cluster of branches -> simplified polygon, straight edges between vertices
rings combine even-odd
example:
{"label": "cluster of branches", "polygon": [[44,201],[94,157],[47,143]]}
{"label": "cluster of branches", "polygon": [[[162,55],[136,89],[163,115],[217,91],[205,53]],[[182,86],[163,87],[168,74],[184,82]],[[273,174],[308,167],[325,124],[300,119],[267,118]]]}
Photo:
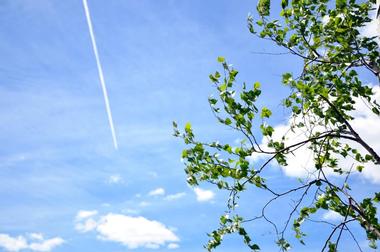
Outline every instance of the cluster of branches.
{"label": "cluster of branches", "polygon": [[[355,100],[362,99],[372,113],[380,117],[380,107],[374,98],[372,87],[363,83],[358,73],[359,69],[366,70],[378,77],[380,64],[379,49],[374,37],[365,37],[360,35],[360,29],[370,22],[369,13],[373,7],[374,1],[337,0],[334,6],[327,0],[294,0],[290,3],[286,0],[281,1],[281,20],[272,20],[270,16],[270,0],[260,0],[257,5],[258,19],[248,16],[248,27],[250,32],[256,36],[271,41],[303,61],[303,67],[297,77],[290,73],[283,73],[282,81],[292,92],[283,101],[284,107],[290,109],[292,120],[289,130],[295,132],[303,132],[301,141],[289,142],[284,134],[279,140],[274,137],[275,129],[267,121],[272,115],[272,111],[265,107],[259,109],[256,104],[261,94],[260,83],[255,83],[252,88],[244,84],[235,89],[238,71],[227,64],[223,57],[218,58],[224,71],[209,75],[218,92],[218,98],[209,98],[211,110],[219,122],[242,134],[244,138],[238,147],[217,142],[206,143],[196,140],[190,124],[186,124],[184,132],[179,131],[176,123],[174,123],[175,136],[180,137],[191,147],[183,151],[182,156],[185,161],[189,185],[196,185],[204,180],[215,185],[219,188],[231,192],[227,205],[227,214],[220,217],[220,227],[212,232],[206,248],[211,250],[221,244],[224,235],[231,233],[239,233],[249,248],[255,251],[260,249],[259,245],[254,243],[244,227],[246,223],[262,219],[268,222],[274,229],[279,247],[284,251],[289,250],[291,246],[286,237],[287,231],[291,225],[297,239],[303,244],[305,233],[300,229],[304,221],[324,222],[332,226],[331,231],[322,246],[321,251],[336,251],[343,233],[347,233],[357,245],[358,250],[363,251],[350,227],[350,223],[358,223],[364,229],[371,247],[376,248],[376,240],[380,239],[380,225],[376,217],[377,209],[376,205],[380,200],[380,193],[376,192],[361,201],[354,198],[348,183],[348,178],[354,168],[360,172],[369,164],[380,165],[380,155],[360,135],[353,126],[355,106]],[[301,148],[306,148],[313,153],[314,171],[297,187],[290,188],[283,192],[278,192],[268,185],[264,172],[267,167],[275,161],[282,166],[288,166],[287,160],[298,153]],[[273,195],[262,207],[260,215],[252,218],[244,218],[238,215],[230,215],[235,210],[240,193],[252,185]],[[266,215],[267,208],[280,198],[289,197],[294,194],[298,195],[286,219],[285,224],[281,227]],[[310,218],[321,209],[333,211],[342,216],[342,222],[335,224]],[[342,166],[340,160],[353,159],[353,166],[348,167]],[[334,182],[327,175],[332,172],[343,178]],[[266,157],[252,163],[248,159],[253,155]],[[308,195],[312,195],[312,202],[306,203]],[[261,142],[261,138],[267,138],[265,147]],[[262,134],[257,135],[257,127]]]}

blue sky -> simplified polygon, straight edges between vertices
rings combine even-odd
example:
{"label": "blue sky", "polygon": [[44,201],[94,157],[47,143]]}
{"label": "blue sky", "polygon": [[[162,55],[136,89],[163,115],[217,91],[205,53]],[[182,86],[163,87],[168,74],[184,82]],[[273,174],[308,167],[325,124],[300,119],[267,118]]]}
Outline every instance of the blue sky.
{"label": "blue sky", "polygon": [[[227,195],[206,184],[195,190],[187,186],[180,155],[184,145],[172,136],[171,122],[175,119],[181,126],[190,120],[197,135],[202,139],[234,141],[240,137],[229,130],[217,125],[208,106],[207,97],[214,92],[207,76],[219,68],[216,58],[222,54],[240,71],[239,80],[262,83],[264,92],[260,103],[277,111],[273,123],[287,125],[287,113],[280,107],[281,99],[289,92],[278,84],[283,71],[296,71],[300,63],[287,56],[256,55],[252,52],[280,52],[278,48],[251,36],[246,27],[246,16],[256,8],[253,1],[235,1],[168,0],[156,1],[150,0],[132,1],[128,0],[88,1],[109,94],[119,146],[117,152],[113,147],[82,3],[78,0],[3,0],[0,4],[0,142],[0,232],[0,250],[7,251],[129,251],[166,251],[171,248],[180,251],[200,251],[207,240],[206,233],[218,226],[218,216],[224,213]],[[253,230],[263,251],[271,251],[275,245],[265,223],[258,223],[248,227]],[[268,195],[259,196],[254,190],[243,196],[242,211],[249,215],[260,210],[259,206]],[[272,168],[268,174],[279,189],[297,181],[278,168]],[[359,195],[376,188],[376,181],[357,176],[353,179]],[[232,236],[216,251],[246,251],[239,238]],[[319,239],[310,238],[307,249],[296,244],[295,251],[318,251]],[[129,236],[131,231],[122,229],[129,225],[146,235],[144,239],[134,240]],[[281,216],[276,208],[271,210],[274,217]],[[279,206],[288,206],[286,201]],[[375,81],[368,76],[368,82]]]}

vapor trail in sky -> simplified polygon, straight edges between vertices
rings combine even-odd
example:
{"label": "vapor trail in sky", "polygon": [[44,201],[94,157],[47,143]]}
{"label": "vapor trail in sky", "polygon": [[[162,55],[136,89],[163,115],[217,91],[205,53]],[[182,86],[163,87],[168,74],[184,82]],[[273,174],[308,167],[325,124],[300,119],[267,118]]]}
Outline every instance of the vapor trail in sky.
{"label": "vapor trail in sky", "polygon": [[104,78],[102,66],[100,61],[98,52],[95,38],[93,30],[91,18],[87,2],[87,0],[83,0],[83,4],[87,21],[90,35],[93,49],[96,60],[96,62],[98,70],[99,78],[101,85],[103,93],[105,104],[107,114],[109,123],[109,125],[112,135],[113,143],[116,150],[118,149],[118,145],[114,126],[111,110],[108,97],[106,86]]}

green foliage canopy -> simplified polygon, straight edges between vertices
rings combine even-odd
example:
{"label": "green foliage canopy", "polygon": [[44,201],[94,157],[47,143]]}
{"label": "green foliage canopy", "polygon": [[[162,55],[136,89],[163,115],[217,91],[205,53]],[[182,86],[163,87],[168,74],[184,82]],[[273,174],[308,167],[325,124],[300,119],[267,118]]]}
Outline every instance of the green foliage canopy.
{"label": "green foliage canopy", "polygon": [[[278,246],[284,251],[292,248],[286,236],[286,231],[291,225],[297,239],[304,244],[303,222],[322,209],[334,211],[342,216],[342,221],[334,227],[321,250],[336,251],[343,232],[351,232],[349,228],[350,222],[358,222],[366,233],[371,247],[376,248],[376,240],[380,239],[380,225],[376,216],[380,193],[376,192],[360,201],[354,199],[347,181],[352,169],[339,166],[339,160],[353,157],[356,162],[356,168],[360,173],[369,163],[380,165],[380,156],[360,135],[351,124],[354,119],[352,115],[356,108],[355,99],[362,99],[375,115],[380,116],[380,107],[374,98],[372,87],[362,82],[358,71],[368,71],[378,77],[380,64],[379,47],[374,37],[365,37],[360,35],[360,31],[370,20],[369,13],[376,1],[336,0],[335,5],[327,0],[282,0],[280,19],[273,19],[270,14],[271,6],[270,0],[259,0],[257,6],[258,18],[248,17],[248,29],[254,35],[264,39],[268,39],[303,60],[303,67],[299,76],[288,73],[283,73],[282,82],[291,92],[283,101],[283,106],[291,111],[292,123],[289,130],[306,132],[304,139],[292,144],[287,143],[285,136],[280,139],[273,138],[275,129],[267,121],[272,115],[272,111],[265,107],[259,109],[256,104],[262,92],[260,82],[235,88],[238,71],[230,66],[222,56],[217,59],[222,65],[223,74],[216,72],[210,75],[210,79],[215,86],[218,93],[218,98],[208,98],[213,113],[219,122],[235,130],[244,136],[239,147],[218,142],[204,143],[196,140],[191,125],[187,123],[183,133],[174,122],[174,135],[183,139],[191,147],[183,151],[182,157],[185,161],[188,183],[193,186],[205,181],[215,184],[219,189],[230,191],[230,197],[227,203],[227,214],[220,217],[220,227],[209,234],[210,240],[205,248],[212,250],[221,244],[224,234],[237,233],[242,236],[244,243],[253,251],[261,250],[257,240],[253,241],[244,227],[245,223],[259,219],[264,219],[274,227]],[[288,166],[287,160],[302,146],[307,146],[313,153],[315,172],[313,178],[300,181],[300,185],[283,192],[277,192],[269,187],[264,172],[267,166],[276,161],[280,166]],[[268,203],[262,206],[262,215],[248,220],[234,213],[239,195],[250,186],[269,192],[273,197]],[[302,193],[288,217],[284,228],[280,230],[265,214],[265,209],[277,199],[289,196],[297,191]],[[265,154],[268,158],[263,162],[251,163],[247,160],[254,154],[260,155]],[[338,182],[330,180],[325,171],[332,171],[343,178]],[[306,194],[314,192],[314,199],[311,205],[305,203]],[[267,146],[263,146],[258,142],[262,138],[267,138]],[[258,127],[262,135],[253,134]]]}

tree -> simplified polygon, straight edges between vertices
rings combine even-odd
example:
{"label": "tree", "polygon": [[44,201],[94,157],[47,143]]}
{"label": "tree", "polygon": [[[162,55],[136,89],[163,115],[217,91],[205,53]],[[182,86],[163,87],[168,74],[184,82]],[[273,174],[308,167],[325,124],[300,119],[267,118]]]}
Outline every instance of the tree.
{"label": "tree", "polygon": [[[361,81],[361,75],[365,70],[378,78],[379,74],[377,69],[380,64],[379,47],[375,37],[365,37],[360,35],[360,29],[371,21],[369,14],[374,8],[375,1],[338,0],[334,3],[327,0],[281,0],[280,20],[273,20],[270,13],[271,7],[270,0],[259,0],[257,7],[257,18],[248,17],[248,29],[254,35],[273,42],[293,55],[302,59],[303,67],[298,76],[291,73],[284,73],[281,82],[289,88],[291,94],[283,99],[283,105],[291,115],[289,130],[295,134],[302,133],[302,139],[290,141],[285,133],[281,137],[269,123],[273,111],[265,107],[259,108],[257,102],[262,91],[259,82],[252,86],[245,84],[237,86],[236,81],[238,71],[228,64],[222,56],[218,58],[224,72],[211,74],[210,78],[218,93],[217,98],[208,98],[211,109],[218,121],[245,137],[236,148],[234,144],[214,142],[205,143],[196,139],[190,123],[186,124],[182,133],[173,122],[175,136],[182,138],[189,147],[183,151],[182,157],[185,161],[188,183],[193,186],[205,181],[214,184],[221,190],[227,190],[230,195],[226,205],[226,214],[220,217],[220,227],[209,234],[210,240],[205,247],[210,251],[220,245],[225,234],[236,233],[241,235],[245,244],[253,251],[261,250],[257,241],[254,242],[244,225],[263,218],[274,228],[278,247],[284,252],[291,248],[288,238],[290,226],[299,242],[304,243],[303,222],[309,220],[324,208],[340,215],[342,219],[339,224],[332,224],[331,231],[320,250],[337,251],[341,237],[346,232],[362,250],[349,226],[354,223],[358,223],[364,231],[372,248],[376,248],[376,241],[380,239],[380,225],[377,218],[377,204],[380,200],[380,192],[375,192],[361,200],[355,199],[347,178],[355,171],[362,172],[369,165],[380,167],[380,155],[361,136],[353,125],[359,100],[363,101],[374,116],[380,116],[380,106],[374,98],[373,86]],[[281,166],[287,166],[293,157],[301,154],[300,149],[307,150],[312,153],[314,170],[308,177],[300,180],[298,185],[281,192],[275,191],[266,177],[265,172],[268,166],[276,162]],[[236,213],[236,207],[240,195],[250,187],[255,187],[273,196],[262,207],[261,215],[248,219]],[[289,197],[289,202],[293,194],[297,196],[283,226],[269,219],[266,215],[266,211],[277,199]],[[352,160],[353,167],[347,165],[347,160]],[[252,156],[260,157],[252,161]],[[334,180],[329,174],[335,174]],[[257,134],[258,127],[261,133]]]}

